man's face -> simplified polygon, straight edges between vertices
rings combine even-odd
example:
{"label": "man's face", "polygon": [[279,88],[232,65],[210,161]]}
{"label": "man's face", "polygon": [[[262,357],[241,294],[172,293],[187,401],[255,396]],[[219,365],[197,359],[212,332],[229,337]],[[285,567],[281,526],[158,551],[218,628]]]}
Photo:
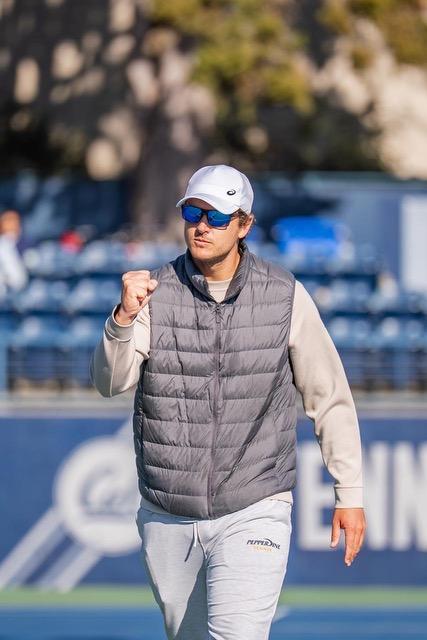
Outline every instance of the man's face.
{"label": "man's face", "polygon": [[21,232],[21,227],[19,214],[13,210],[6,210],[0,214],[0,233],[9,235],[18,238]]}
{"label": "man's face", "polygon": [[[251,217],[245,226],[239,226],[239,220],[237,215],[232,218],[230,223],[227,228],[223,229],[214,228],[208,224],[207,216],[203,215],[201,219],[198,223],[192,223],[185,221],[184,235],[186,244],[193,258],[202,261],[215,261],[224,257],[237,248],[239,238],[243,238],[247,233],[251,223]],[[196,198],[189,198],[185,203],[208,210],[214,208],[206,202]]]}

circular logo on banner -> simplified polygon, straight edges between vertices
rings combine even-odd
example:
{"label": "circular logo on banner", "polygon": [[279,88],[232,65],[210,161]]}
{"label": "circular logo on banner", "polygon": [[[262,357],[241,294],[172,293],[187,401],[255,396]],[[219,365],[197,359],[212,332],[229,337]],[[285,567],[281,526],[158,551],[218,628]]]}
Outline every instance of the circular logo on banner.
{"label": "circular logo on banner", "polygon": [[77,541],[93,550],[106,555],[120,555],[136,551],[140,546],[140,540],[135,520],[140,498],[138,493],[133,449],[126,442],[114,437],[101,437],[86,442],[76,449],[64,462],[58,471],[54,487],[54,499],[63,521],[64,526],[72,537]]}

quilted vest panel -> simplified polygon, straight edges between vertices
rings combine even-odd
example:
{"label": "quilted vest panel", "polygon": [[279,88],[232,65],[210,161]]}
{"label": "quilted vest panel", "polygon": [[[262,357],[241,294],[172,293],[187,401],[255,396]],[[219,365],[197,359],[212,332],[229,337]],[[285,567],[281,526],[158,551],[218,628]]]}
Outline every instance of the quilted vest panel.
{"label": "quilted vest panel", "polygon": [[295,281],[294,276],[281,267],[255,256],[243,242],[240,262],[222,302],[218,303],[210,296],[205,279],[192,260],[189,250],[151,274],[159,283],[149,303],[151,323],[150,358],[143,363],[134,402],[134,438],[140,491],[145,498],[174,514],[206,519],[234,512],[270,495],[292,489],[295,484],[296,442],[296,393],[288,352],[288,346]]}

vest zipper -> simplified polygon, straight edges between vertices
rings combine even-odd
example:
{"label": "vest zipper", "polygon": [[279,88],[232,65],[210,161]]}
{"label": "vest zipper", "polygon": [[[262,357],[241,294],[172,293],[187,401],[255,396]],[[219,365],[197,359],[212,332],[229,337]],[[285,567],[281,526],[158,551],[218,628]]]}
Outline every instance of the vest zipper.
{"label": "vest zipper", "polygon": [[215,382],[213,404],[213,416],[214,422],[211,443],[211,455],[207,489],[208,493],[207,497],[208,505],[208,513],[210,518],[213,518],[212,500],[213,500],[212,480],[214,468],[214,455],[217,431],[218,427],[218,407],[219,385],[220,343],[220,305],[216,303],[215,310],[216,330],[215,353]]}

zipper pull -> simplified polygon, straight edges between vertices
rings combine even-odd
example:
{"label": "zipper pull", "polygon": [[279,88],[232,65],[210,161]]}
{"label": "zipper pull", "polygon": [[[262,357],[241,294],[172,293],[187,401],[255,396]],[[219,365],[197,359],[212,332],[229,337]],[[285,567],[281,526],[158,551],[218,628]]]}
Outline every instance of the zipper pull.
{"label": "zipper pull", "polygon": [[220,323],[221,318],[220,317],[220,307],[218,304],[215,308],[216,320],[217,323]]}

